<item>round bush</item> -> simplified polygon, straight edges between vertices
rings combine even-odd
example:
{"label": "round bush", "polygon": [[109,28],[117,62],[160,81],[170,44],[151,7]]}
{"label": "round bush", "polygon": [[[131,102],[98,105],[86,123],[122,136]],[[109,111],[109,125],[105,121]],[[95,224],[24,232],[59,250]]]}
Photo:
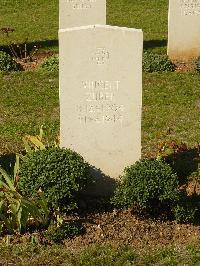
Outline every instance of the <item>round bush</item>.
{"label": "round bush", "polygon": [[167,71],[171,72],[175,71],[175,66],[169,59],[167,55],[163,55],[146,52],[144,52],[143,57],[143,70],[146,72],[169,72]]}
{"label": "round bush", "polygon": [[0,71],[16,71],[20,70],[20,65],[8,54],[2,51],[0,51]]}
{"label": "round bush", "polygon": [[90,179],[89,172],[89,164],[85,162],[81,156],[75,152],[68,149],[63,149],[56,147],[52,147],[47,149],[35,151],[26,155],[24,161],[22,162],[20,174],[19,188],[23,195],[30,196],[36,196],[40,189],[43,191],[49,205],[49,206],[55,210],[60,209],[58,210],[64,211],[71,210],[76,207],[75,195],[86,186]]}
{"label": "round bush", "polygon": [[46,58],[42,63],[40,66],[41,69],[43,70],[52,72],[53,71],[58,71],[59,69],[59,58],[56,56],[51,56],[53,57]]}
{"label": "round bush", "polygon": [[129,167],[125,168],[124,174],[121,178],[121,181],[118,185],[115,191],[112,201],[116,206],[125,207],[130,207],[137,206],[142,209],[151,210],[151,209],[161,205],[172,205],[179,199],[178,180],[177,175],[173,173],[171,167],[167,164],[160,160],[155,160],[145,159],[140,161],[139,161]]}

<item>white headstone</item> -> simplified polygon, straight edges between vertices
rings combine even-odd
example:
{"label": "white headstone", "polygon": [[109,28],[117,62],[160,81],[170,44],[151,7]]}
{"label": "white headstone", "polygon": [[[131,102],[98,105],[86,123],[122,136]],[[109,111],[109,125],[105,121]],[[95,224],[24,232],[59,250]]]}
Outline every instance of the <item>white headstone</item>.
{"label": "white headstone", "polygon": [[141,30],[98,25],[80,27],[63,30],[60,30],[60,104],[61,126],[61,146],[70,148],[81,154],[91,165],[102,171],[105,175],[116,179],[123,171],[125,167],[140,159],[141,153],[141,119],[142,97],[142,65],[143,35]]}
{"label": "white headstone", "polygon": [[106,24],[106,0],[60,0],[59,5],[59,28],[62,29],[73,27],[89,25],[96,24]]}
{"label": "white headstone", "polygon": [[200,56],[200,0],[169,0],[169,10],[168,43],[168,54],[171,59],[183,60],[192,58],[193,57]]}

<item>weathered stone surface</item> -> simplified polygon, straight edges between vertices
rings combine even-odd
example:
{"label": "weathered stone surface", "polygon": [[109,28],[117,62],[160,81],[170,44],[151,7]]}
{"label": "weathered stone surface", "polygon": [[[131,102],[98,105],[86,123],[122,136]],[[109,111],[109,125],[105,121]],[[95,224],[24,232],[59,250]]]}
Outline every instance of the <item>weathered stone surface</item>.
{"label": "weathered stone surface", "polygon": [[96,24],[106,24],[106,0],[60,0],[59,5],[59,28],[62,29],[73,27],[89,25]]}
{"label": "weathered stone surface", "polygon": [[59,34],[60,42],[60,104],[61,126],[61,146],[71,148],[79,153],[93,166],[97,169],[100,169],[105,176],[116,178],[122,173],[124,168],[139,159],[141,155],[141,119],[142,97],[142,57],[143,35],[141,30],[98,25],[60,30]]}
{"label": "weathered stone surface", "polygon": [[169,0],[169,12],[168,43],[168,54],[171,59],[181,60],[185,60],[189,59],[193,57],[200,56],[200,0]]}

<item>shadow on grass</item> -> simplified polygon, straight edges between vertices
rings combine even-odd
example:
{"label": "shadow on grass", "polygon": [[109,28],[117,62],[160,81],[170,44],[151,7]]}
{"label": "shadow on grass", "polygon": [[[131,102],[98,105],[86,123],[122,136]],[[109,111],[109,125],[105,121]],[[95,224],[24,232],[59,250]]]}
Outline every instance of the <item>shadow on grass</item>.
{"label": "shadow on grass", "polygon": [[163,39],[164,40],[150,40],[144,41],[144,49],[150,49],[158,47],[166,47],[167,45],[167,40]]}
{"label": "shadow on grass", "polygon": [[170,165],[172,168],[177,174],[179,178],[180,184],[181,185],[187,184],[186,183],[188,179],[187,179],[192,173],[197,171],[198,167],[199,159],[199,148],[197,147],[195,148],[191,148],[177,152],[175,152],[165,157],[165,161],[170,164]]}
{"label": "shadow on grass", "polygon": [[[30,54],[35,48],[40,49],[42,49],[54,47],[58,47],[58,40],[42,40],[44,41],[27,42],[26,44],[27,54],[30,55]],[[15,50],[19,56],[20,58],[20,50],[23,51],[25,47],[25,43],[16,43],[18,44],[13,44]],[[13,55],[9,45],[0,45],[0,50],[2,50],[12,55]],[[12,42],[11,43],[12,45]]]}
{"label": "shadow on grass", "polygon": [[[58,40],[54,39],[55,40],[47,40],[31,42],[27,42],[26,45],[27,52],[27,56],[30,56],[36,48],[39,49],[46,49],[54,47],[58,47],[59,43],[58,44]],[[166,47],[167,45],[167,40],[163,39],[164,40],[145,40],[144,43],[144,50],[153,49],[159,47]],[[25,46],[25,43],[16,43],[18,44],[14,44],[14,49],[18,55],[20,58],[21,56],[21,52],[24,51]],[[10,45],[0,45],[0,50],[2,50],[8,53],[12,56],[13,56],[13,54],[9,46]]]}
{"label": "shadow on grass", "polygon": [[112,197],[117,184],[116,180],[106,175],[99,169],[93,166],[91,166],[90,171],[90,173],[94,182],[88,186],[85,190],[80,193],[78,197],[78,201],[79,209],[80,213],[101,213],[106,211],[110,211],[113,209],[113,205],[111,204],[110,199]]}
{"label": "shadow on grass", "polygon": [[3,155],[0,156],[0,165],[8,174],[12,175],[13,173],[14,166],[16,159],[16,154],[12,153],[11,154],[7,154]]}

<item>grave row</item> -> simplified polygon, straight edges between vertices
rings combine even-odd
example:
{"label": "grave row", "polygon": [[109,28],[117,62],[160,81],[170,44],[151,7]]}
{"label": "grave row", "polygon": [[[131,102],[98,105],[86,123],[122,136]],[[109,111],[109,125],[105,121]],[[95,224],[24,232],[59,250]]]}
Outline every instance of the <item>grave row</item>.
{"label": "grave row", "polygon": [[[60,24],[59,37],[60,71],[60,102],[61,146],[73,149],[79,153],[92,165],[96,172],[108,177],[117,178],[123,171],[125,167],[140,159],[141,155],[141,121],[142,99],[142,68],[143,34],[141,30],[106,25],[106,0],[60,0]],[[200,0],[170,0],[169,9],[169,23],[168,54],[171,59],[184,59],[200,55]]]}
{"label": "grave row", "polygon": [[[200,55],[200,0],[169,0],[168,25],[168,54],[171,60],[186,60]],[[106,25],[106,0],[60,0],[60,24],[60,29],[98,24],[102,25]]]}

